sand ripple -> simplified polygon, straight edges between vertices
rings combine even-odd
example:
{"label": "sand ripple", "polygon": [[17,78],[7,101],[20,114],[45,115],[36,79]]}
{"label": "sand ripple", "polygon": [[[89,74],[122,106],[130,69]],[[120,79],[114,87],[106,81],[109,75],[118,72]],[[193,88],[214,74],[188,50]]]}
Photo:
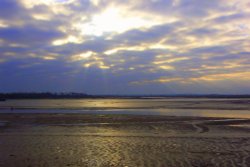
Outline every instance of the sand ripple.
{"label": "sand ripple", "polygon": [[[133,117],[111,116],[108,120],[102,119],[103,123],[99,123],[93,120],[98,120],[97,116],[92,116],[88,122],[80,122],[78,118],[74,125],[74,119],[68,123],[66,118],[64,124],[62,120],[50,119],[51,124],[48,124],[48,120],[44,120],[44,115],[34,117],[26,115],[22,117],[13,116],[13,119],[5,117],[0,117],[3,121],[9,121],[8,126],[4,127],[0,132],[0,166],[7,167],[65,167],[70,166],[85,167],[91,167],[95,166],[102,167],[126,167],[148,166],[159,167],[185,167],[189,166],[198,167],[246,167],[250,166],[250,136],[249,129],[245,129],[237,126],[230,126],[233,124],[248,123],[249,120],[219,120],[219,121],[200,118],[185,118],[161,117],[157,118],[150,117],[137,119]],[[113,121],[107,121],[112,118]]]}

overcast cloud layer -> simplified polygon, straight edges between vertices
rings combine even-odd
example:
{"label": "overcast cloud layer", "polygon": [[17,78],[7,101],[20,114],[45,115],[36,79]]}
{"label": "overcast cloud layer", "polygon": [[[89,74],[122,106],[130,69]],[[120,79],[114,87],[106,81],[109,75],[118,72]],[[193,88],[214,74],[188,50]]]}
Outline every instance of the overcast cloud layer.
{"label": "overcast cloud layer", "polygon": [[206,93],[243,94],[250,93],[250,0],[133,0],[24,0],[0,0],[0,92],[27,91],[50,91],[54,92],[67,91],[84,92],[92,94],[143,94]]}

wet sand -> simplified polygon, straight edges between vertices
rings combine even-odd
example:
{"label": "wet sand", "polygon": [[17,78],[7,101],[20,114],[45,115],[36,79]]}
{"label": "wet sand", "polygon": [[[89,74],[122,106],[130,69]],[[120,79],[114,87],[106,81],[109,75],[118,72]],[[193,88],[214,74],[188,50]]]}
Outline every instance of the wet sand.
{"label": "wet sand", "polygon": [[48,167],[79,166],[143,166],[176,167],[187,166],[202,167],[215,166],[222,167],[239,166],[245,167],[250,166],[250,119],[231,119],[225,118],[191,117],[157,116],[117,115],[98,115],[76,114],[19,114],[0,114],[0,166],[21,167],[35,167],[44,166]]}

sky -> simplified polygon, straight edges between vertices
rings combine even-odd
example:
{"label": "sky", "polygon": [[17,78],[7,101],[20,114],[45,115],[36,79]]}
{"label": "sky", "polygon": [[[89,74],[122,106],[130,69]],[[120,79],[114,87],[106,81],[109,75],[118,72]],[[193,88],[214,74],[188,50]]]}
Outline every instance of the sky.
{"label": "sky", "polygon": [[250,0],[244,0],[34,0],[0,0],[0,92],[84,92],[90,94],[230,94],[250,94]]}

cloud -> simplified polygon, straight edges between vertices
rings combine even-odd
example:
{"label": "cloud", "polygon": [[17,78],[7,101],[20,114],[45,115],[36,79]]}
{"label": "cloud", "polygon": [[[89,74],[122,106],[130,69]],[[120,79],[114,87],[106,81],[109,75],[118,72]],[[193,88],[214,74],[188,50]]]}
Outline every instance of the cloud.
{"label": "cloud", "polygon": [[173,23],[170,23],[159,25],[154,26],[148,29],[144,29],[142,30],[138,29],[134,29],[126,32],[120,35],[115,36],[115,40],[119,41],[127,41],[127,43],[132,45],[140,43],[155,42],[159,41],[161,39],[167,35],[173,33],[181,24],[177,22]]}
{"label": "cloud", "polygon": [[49,42],[53,39],[63,36],[64,35],[60,32],[51,30],[45,30],[39,29],[35,27],[27,26],[29,27],[15,28],[16,27],[10,28],[6,28],[0,29],[0,38],[8,42],[19,43],[32,44],[37,43],[41,43],[43,44]]}
{"label": "cloud", "polygon": [[0,8],[0,91],[68,91],[85,91],[90,93],[117,94],[140,93],[144,94],[151,93],[209,93],[213,92],[220,93],[241,93],[250,90],[248,77],[250,66],[250,45],[249,2],[245,0],[238,1],[228,0],[217,1],[183,0],[155,0],[145,1],[141,0],[135,1],[129,0],[125,1],[115,0],[106,1],[97,0],[1,0]]}
{"label": "cloud", "polygon": [[14,0],[1,0],[0,5],[1,3],[0,8],[0,18],[2,19],[6,19],[6,20],[10,19],[14,19],[22,16],[25,16],[24,8],[20,5],[18,1]]}

